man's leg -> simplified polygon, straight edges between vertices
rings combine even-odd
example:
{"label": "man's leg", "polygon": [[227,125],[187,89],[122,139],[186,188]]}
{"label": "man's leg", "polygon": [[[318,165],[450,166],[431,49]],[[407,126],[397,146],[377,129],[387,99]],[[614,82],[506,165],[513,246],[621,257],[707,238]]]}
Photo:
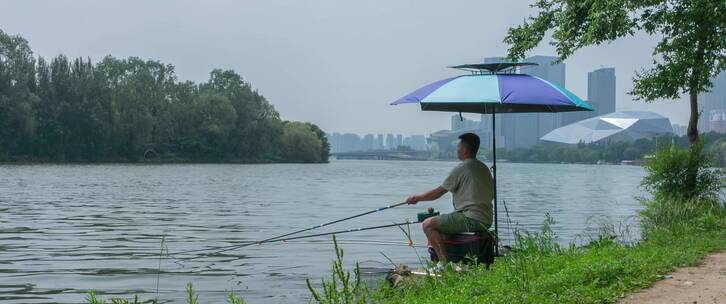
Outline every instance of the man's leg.
{"label": "man's leg", "polygon": [[435,218],[431,217],[424,220],[422,224],[423,230],[428,240],[431,244],[439,259],[442,263],[446,263],[448,261],[446,253],[444,249],[444,244],[443,237],[441,233],[438,229],[438,224],[439,224]]}

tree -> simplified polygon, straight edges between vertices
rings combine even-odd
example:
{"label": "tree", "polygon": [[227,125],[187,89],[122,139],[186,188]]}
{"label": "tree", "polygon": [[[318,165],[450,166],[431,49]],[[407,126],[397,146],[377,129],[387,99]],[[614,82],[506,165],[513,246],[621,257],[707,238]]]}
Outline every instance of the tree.
{"label": "tree", "polygon": [[235,71],[215,69],[211,72],[209,81],[198,85],[192,81],[178,82],[172,66],[161,62],[133,57],[120,60],[109,55],[95,65],[88,59],[70,59],[61,54],[48,61],[40,57],[36,61],[29,45],[22,37],[8,35],[0,31],[0,158],[5,160],[82,161],[126,161],[165,160],[255,162],[287,161],[296,162],[328,162],[329,147],[323,131],[314,124],[282,121],[273,106]]}
{"label": "tree", "polygon": [[323,156],[325,148],[324,144],[317,135],[310,124],[299,122],[285,122],[283,132],[283,155],[287,162],[327,162],[327,155]]}
{"label": "tree", "polygon": [[8,35],[0,30],[0,151],[4,150],[25,156],[31,153],[30,148],[35,132],[37,124],[35,116],[35,109],[39,99],[33,92],[36,86],[35,75],[35,62],[32,51],[27,41],[21,37]]}
{"label": "tree", "polygon": [[698,105],[698,93],[707,91],[712,86],[710,79],[726,69],[726,1],[713,0],[539,0],[532,6],[539,11],[535,17],[531,17],[522,24],[509,30],[505,40],[510,46],[508,57],[515,59],[524,58],[525,53],[538,45],[549,30],[553,30],[551,44],[556,47],[559,57],[563,60],[581,48],[613,41],[641,30],[660,39],[653,51],[653,67],[637,72],[634,78],[634,88],[630,93],[638,99],[648,102],[663,98],[674,99],[683,94],[688,94],[690,101],[690,115],[687,134],[691,146],[698,141],[697,123],[699,118]]}

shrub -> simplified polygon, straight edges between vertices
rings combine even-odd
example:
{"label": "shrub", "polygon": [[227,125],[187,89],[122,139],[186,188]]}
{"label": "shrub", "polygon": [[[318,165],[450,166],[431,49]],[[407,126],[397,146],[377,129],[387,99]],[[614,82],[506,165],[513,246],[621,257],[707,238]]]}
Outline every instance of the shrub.
{"label": "shrub", "polygon": [[645,210],[640,211],[641,225],[644,233],[643,237],[647,238],[649,233],[657,229],[668,229],[680,227],[686,227],[690,229],[710,230],[718,228],[722,221],[726,220],[726,207],[720,202],[714,199],[691,199],[687,201],[672,197],[657,197],[650,200],[641,200],[641,203],[645,206]]}
{"label": "shrub", "polygon": [[673,143],[669,148],[658,151],[655,158],[645,164],[647,175],[640,184],[657,197],[663,197],[680,199],[686,201],[690,201],[694,199],[714,199],[726,186],[726,175],[722,169],[712,168],[712,163],[709,155],[703,151],[704,142],[700,141],[686,150],[679,150]]}
{"label": "shrub", "polygon": [[314,299],[319,303],[366,303],[366,295],[370,294],[367,283],[361,279],[360,267],[357,262],[351,279],[351,272],[343,270],[343,251],[338,245],[335,235],[333,235],[333,241],[337,259],[333,261],[332,274],[330,280],[322,279],[322,293],[317,291],[312,285],[311,279],[308,278],[306,281],[308,288],[311,292]]}

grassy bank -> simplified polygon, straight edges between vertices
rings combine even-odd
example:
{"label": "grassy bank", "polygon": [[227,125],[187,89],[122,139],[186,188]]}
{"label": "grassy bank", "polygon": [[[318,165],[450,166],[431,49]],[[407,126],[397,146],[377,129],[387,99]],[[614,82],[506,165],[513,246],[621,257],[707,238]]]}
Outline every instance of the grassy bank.
{"label": "grassy bank", "polygon": [[703,142],[684,151],[674,145],[658,152],[656,157],[645,165],[648,174],[641,185],[653,194],[653,199],[641,200],[645,208],[639,215],[642,234],[639,242],[632,245],[621,243],[612,226],[601,229],[601,233],[585,246],[559,246],[548,216],[540,233],[517,233],[513,252],[497,260],[490,268],[475,266],[464,272],[444,271],[441,276],[410,279],[400,288],[392,288],[383,283],[373,292],[366,288],[352,288],[340,282],[343,275],[338,266],[322,292],[317,292],[316,301],[323,303],[375,302],[380,303],[612,303],[628,294],[647,287],[679,267],[697,265],[705,255],[712,252],[726,250],[726,203],[723,196],[726,177],[722,170],[714,169],[709,155],[703,152]]}
{"label": "grassy bank", "polygon": [[647,202],[648,206],[642,215],[645,231],[642,239],[637,245],[627,246],[618,242],[616,236],[606,232],[586,246],[563,248],[552,242],[551,231],[522,235],[517,242],[516,252],[498,260],[488,269],[483,266],[478,266],[465,273],[445,272],[441,278],[425,278],[410,282],[402,289],[383,288],[376,293],[364,296],[383,303],[611,303],[627,294],[646,287],[678,267],[696,265],[705,254],[726,249],[726,213],[722,204],[712,201],[700,201],[687,204],[667,200]]}

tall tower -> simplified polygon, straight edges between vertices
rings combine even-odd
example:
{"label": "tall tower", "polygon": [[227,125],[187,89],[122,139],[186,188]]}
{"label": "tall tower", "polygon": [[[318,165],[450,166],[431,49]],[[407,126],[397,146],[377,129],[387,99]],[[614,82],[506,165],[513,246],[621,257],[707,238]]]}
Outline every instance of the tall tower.
{"label": "tall tower", "polygon": [[[525,59],[525,61],[530,62],[537,63],[537,66],[527,66],[522,68],[523,73],[535,76],[541,78],[561,87],[565,88],[566,74],[566,67],[564,63],[555,63],[560,58],[552,56],[545,56],[537,55]],[[540,138],[551,131],[562,126],[562,113],[537,113],[536,115],[537,123],[537,141],[538,143]]]}
{"label": "tall tower", "polygon": [[711,118],[718,117],[718,113],[726,111],[726,72],[724,72],[711,79],[712,85],[709,92],[701,93],[698,98],[699,108],[701,115],[699,118],[698,126],[699,132],[707,132],[711,131],[709,120]]}
{"label": "tall tower", "polygon": [[[497,137],[503,137],[504,140],[498,139],[498,148],[503,143],[505,148],[529,147],[540,142],[539,138],[562,125],[562,116],[558,113],[518,113],[498,116],[497,121]],[[537,55],[527,58],[524,61],[537,63],[537,66],[526,66],[520,68],[520,72],[541,78],[559,86],[564,87],[565,81],[565,63],[555,63],[559,57]],[[482,116],[482,122],[485,132],[491,128],[491,115]],[[486,63],[503,61],[501,57],[490,57],[483,60]]]}
{"label": "tall tower", "polygon": [[592,116],[590,117],[598,116],[615,112],[616,108],[616,81],[614,68],[601,68],[588,73],[588,100],[595,109],[595,111],[591,112]]}

